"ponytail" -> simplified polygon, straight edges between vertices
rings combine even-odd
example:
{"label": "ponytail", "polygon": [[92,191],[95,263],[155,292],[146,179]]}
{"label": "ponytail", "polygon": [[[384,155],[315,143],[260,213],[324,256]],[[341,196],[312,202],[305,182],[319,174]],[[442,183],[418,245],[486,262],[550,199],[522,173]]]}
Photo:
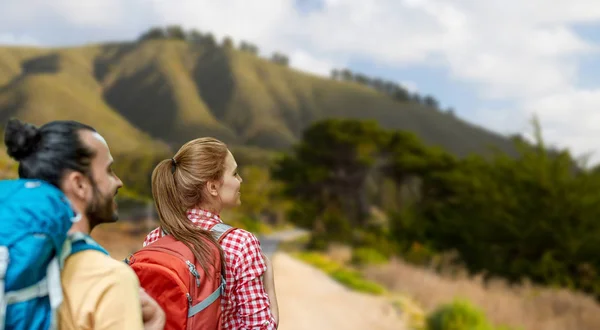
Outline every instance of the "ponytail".
{"label": "ponytail", "polygon": [[211,263],[211,251],[207,243],[206,239],[214,244],[218,247],[222,262],[224,259],[224,255],[220,246],[210,232],[198,227],[188,220],[187,215],[187,206],[182,201],[177,188],[176,177],[178,170],[174,159],[165,159],[156,166],[152,174],[152,192],[155,205],[159,218],[161,228],[177,240],[185,244],[192,252],[206,274],[208,273],[207,265]]}

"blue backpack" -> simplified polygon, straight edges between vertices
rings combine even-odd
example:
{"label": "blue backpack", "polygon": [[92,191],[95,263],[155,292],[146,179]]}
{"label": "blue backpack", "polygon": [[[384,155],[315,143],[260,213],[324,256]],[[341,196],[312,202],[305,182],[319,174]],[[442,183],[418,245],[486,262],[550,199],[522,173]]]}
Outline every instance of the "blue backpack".
{"label": "blue backpack", "polygon": [[61,191],[51,184],[38,180],[17,179],[0,181],[0,330],[19,329],[57,329],[57,311],[63,299],[63,294],[60,275],[67,257],[76,252],[93,249],[109,254],[88,236],[82,233],[68,235],[69,229],[79,218],[66,197]]}

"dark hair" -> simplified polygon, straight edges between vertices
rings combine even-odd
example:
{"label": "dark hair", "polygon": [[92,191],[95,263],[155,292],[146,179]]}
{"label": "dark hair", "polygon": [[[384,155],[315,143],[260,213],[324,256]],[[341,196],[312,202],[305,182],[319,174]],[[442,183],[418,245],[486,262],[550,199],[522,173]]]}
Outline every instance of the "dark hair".
{"label": "dark hair", "polygon": [[5,143],[8,155],[19,162],[18,173],[20,178],[38,179],[46,181],[60,188],[60,182],[66,170],[74,170],[89,176],[91,161],[95,153],[82,142],[79,133],[83,130],[88,130],[96,132],[92,127],[75,121],[56,121],[50,122],[40,127],[11,118],[6,125],[5,134]]}

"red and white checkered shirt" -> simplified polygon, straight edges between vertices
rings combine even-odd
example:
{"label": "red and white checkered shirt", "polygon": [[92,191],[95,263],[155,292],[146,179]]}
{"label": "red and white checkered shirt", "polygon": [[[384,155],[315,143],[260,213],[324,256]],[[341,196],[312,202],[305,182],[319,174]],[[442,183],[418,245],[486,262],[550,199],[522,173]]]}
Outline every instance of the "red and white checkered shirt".
{"label": "red and white checkered shirt", "polygon": [[[261,277],[266,270],[266,265],[262,257],[260,244],[257,238],[250,232],[237,228],[226,235],[221,242],[226,261],[226,286],[225,293],[222,299],[222,307],[224,319],[224,329],[233,329],[237,330],[250,329],[270,330],[278,328],[271,313],[268,297],[263,285]],[[188,218],[195,224],[208,231],[214,225],[222,222],[219,216],[210,212],[199,209],[190,209],[187,213]],[[156,228],[148,234],[142,246],[153,243],[161,237],[160,228]]]}

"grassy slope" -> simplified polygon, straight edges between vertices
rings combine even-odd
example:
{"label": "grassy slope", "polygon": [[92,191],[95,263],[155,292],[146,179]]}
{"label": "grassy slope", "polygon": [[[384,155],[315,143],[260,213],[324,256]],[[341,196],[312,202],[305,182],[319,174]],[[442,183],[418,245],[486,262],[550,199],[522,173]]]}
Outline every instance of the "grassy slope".
{"label": "grassy slope", "polygon": [[296,134],[311,120],[324,118],[329,116],[375,119],[385,127],[413,131],[427,142],[440,145],[459,154],[464,154],[472,151],[481,152],[489,143],[511,151],[511,145],[504,138],[473,126],[438,111],[409,102],[399,103],[367,87],[353,83],[335,81],[317,78],[310,75],[287,69],[241,54],[238,61],[244,63],[241,67],[254,67],[254,75],[265,75],[264,84],[272,93],[272,97],[281,108],[281,115]]}
{"label": "grassy slope", "polygon": [[484,152],[490,144],[508,151],[513,151],[512,144],[505,138],[433,109],[410,102],[397,102],[369,88],[354,83],[333,81],[290,69],[242,52],[220,48],[209,48],[180,41],[155,41],[138,44],[123,44],[104,46],[104,58],[107,73],[102,78],[106,90],[105,95],[110,104],[138,127],[155,137],[169,141],[174,147],[197,136],[212,135],[234,144],[252,145],[272,149],[284,149],[297,140],[304,128],[313,121],[328,117],[344,117],[377,119],[384,127],[410,130],[416,133],[429,143],[439,145],[461,155],[471,152]]}
{"label": "grassy slope", "polygon": [[14,117],[40,125],[49,121],[68,119],[77,120],[95,127],[107,140],[114,154],[129,153],[150,153],[167,150],[167,146],[163,143],[153,140],[145,133],[137,129],[105,103],[102,97],[102,87],[94,77],[94,66],[92,60],[99,49],[91,47],[54,51],[50,50],[36,54],[38,56],[21,57],[19,67],[15,66],[21,50],[17,48],[5,49],[0,58],[16,58],[6,66],[13,72],[11,79],[0,88],[0,121],[3,126],[8,118]]}
{"label": "grassy slope", "polygon": [[115,152],[138,152],[164,148],[162,141],[177,149],[184,141],[200,136],[216,136],[233,145],[245,145],[277,150],[284,149],[296,141],[305,127],[315,120],[331,117],[376,119],[385,127],[413,131],[428,143],[440,145],[455,153],[483,152],[490,144],[511,152],[513,147],[507,139],[464,122],[444,113],[411,102],[399,103],[365,86],[317,77],[281,66],[240,51],[189,44],[182,41],[157,41],[96,45],[63,49],[0,48],[0,124],[11,115],[38,123],[54,119],[75,119],[91,124],[106,136]]}
{"label": "grassy slope", "polygon": [[229,142],[235,140],[235,134],[215,118],[199,94],[191,73],[193,66],[205,53],[202,48],[194,47],[182,42],[148,42],[135,47],[128,45],[117,45],[106,48],[107,53],[100,57],[99,62],[107,65],[107,73],[102,77],[106,100],[126,118],[135,125],[155,137],[163,139],[177,146],[189,140],[202,135],[215,135]]}
{"label": "grassy slope", "polygon": [[461,155],[470,152],[482,152],[490,145],[495,145],[504,150],[513,151],[512,144],[503,137],[489,132],[439,111],[410,102],[401,103],[393,100],[372,89],[355,83],[334,81],[317,77],[280,66],[240,52],[231,52],[229,56],[232,75],[235,79],[234,90],[226,108],[227,114],[226,120],[235,123],[235,119],[244,113],[250,113],[248,120],[241,121],[247,137],[252,144],[275,146],[279,143],[288,143],[301,134],[302,129],[312,121],[328,117],[343,117],[375,119],[388,128],[403,129],[415,132],[428,143],[439,145]]}

